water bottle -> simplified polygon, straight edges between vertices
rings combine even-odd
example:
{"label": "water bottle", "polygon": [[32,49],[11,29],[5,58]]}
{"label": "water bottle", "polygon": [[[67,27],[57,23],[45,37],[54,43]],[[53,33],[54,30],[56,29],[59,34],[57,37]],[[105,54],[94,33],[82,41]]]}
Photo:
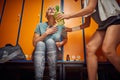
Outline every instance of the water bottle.
{"label": "water bottle", "polygon": [[66,61],[70,61],[70,57],[67,53],[66,60]]}
{"label": "water bottle", "polygon": [[[59,13],[63,13],[59,11],[59,6],[57,5],[56,4],[55,11],[54,17],[56,18],[56,17]],[[64,19],[60,20],[56,20],[57,22],[58,27],[59,26],[63,26],[65,24]]]}

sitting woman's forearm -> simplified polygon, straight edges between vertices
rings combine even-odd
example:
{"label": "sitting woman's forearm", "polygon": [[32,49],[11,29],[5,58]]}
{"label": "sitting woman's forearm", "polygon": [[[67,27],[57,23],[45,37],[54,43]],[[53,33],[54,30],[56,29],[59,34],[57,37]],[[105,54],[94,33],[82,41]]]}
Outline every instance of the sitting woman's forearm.
{"label": "sitting woman's forearm", "polygon": [[42,41],[49,35],[45,33],[40,36],[34,38],[33,42],[33,46],[36,46],[37,42]]}
{"label": "sitting woman's forearm", "polygon": [[62,46],[66,44],[65,43],[67,42],[67,39],[63,39],[62,43],[61,41]]}

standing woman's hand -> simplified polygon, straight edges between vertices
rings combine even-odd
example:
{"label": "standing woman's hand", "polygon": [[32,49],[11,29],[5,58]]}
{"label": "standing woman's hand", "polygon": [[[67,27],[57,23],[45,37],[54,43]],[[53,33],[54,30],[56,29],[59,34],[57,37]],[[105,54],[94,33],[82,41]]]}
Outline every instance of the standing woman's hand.
{"label": "standing woman's hand", "polygon": [[68,32],[72,32],[72,28],[65,27],[65,30],[64,31]]}
{"label": "standing woman's hand", "polygon": [[56,18],[56,20],[69,19],[70,17],[70,15],[66,14],[59,13]]}

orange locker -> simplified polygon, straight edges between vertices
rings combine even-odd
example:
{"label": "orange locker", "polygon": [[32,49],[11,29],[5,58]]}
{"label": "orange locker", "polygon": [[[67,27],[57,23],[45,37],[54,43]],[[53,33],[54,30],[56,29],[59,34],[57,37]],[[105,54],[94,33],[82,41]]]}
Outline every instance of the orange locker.
{"label": "orange locker", "polygon": [[[83,37],[82,30],[77,31],[68,33],[68,42],[67,43],[64,47],[64,60],[66,60],[66,56],[69,55],[71,60],[77,60],[84,61],[84,52],[83,41]],[[64,0],[64,13],[67,14],[71,14],[80,10],[81,9],[81,5],[79,4],[81,4],[80,0],[76,1],[74,0],[68,1],[70,0]],[[65,20],[65,26],[70,27],[74,27],[79,25],[82,24],[82,20],[81,17],[77,17],[79,18],[68,19],[70,20]]]}
{"label": "orange locker", "polygon": [[0,29],[0,47],[2,47],[9,43],[9,44],[16,45],[16,40],[18,32],[19,21],[20,19],[20,15],[22,7],[22,0],[6,0],[6,4],[4,9],[4,13],[2,19]]}
{"label": "orange locker", "polygon": [[32,44],[32,40],[34,32],[35,29],[37,24],[39,23],[40,19],[41,4],[42,0],[25,0],[25,4],[24,9],[23,16],[22,20],[23,19],[22,21],[20,37],[19,43],[21,46],[28,60],[31,59],[31,55],[33,51],[34,48]]}
{"label": "orange locker", "polygon": [[[34,48],[32,44],[32,40],[35,28],[36,28],[36,26],[40,21],[40,17],[42,0],[25,0],[25,4],[23,14],[21,27],[20,38],[19,43],[23,50],[28,60],[31,59],[31,55],[33,51]],[[16,43],[16,39],[18,34],[18,30],[20,19],[20,15],[22,8],[22,1],[24,0],[6,0],[6,4],[4,9],[4,13],[2,19],[2,21],[0,25],[0,47],[2,47],[9,43],[15,45]],[[77,60],[84,61],[84,56],[83,31],[81,30],[77,31],[68,33],[68,42],[64,45],[63,50],[64,48],[64,53],[63,57],[65,61],[66,60],[66,56],[69,55],[71,60]],[[80,10],[81,8],[81,0],[63,0],[64,2],[64,13],[67,14],[71,14]],[[61,1],[62,0],[44,0],[43,13],[42,18],[42,22],[45,22],[46,20],[46,16],[45,18],[47,8],[50,6],[60,5]],[[85,39],[86,45],[92,35],[96,30],[98,25],[92,20],[91,24],[89,28],[85,29]],[[77,17],[79,18],[68,19],[70,20],[65,20],[65,26],[68,27],[74,27],[78,25],[82,24],[82,20],[81,17]],[[102,53],[101,49],[99,49],[97,53],[99,61],[106,61],[106,59]],[[0,0],[0,16],[1,16],[3,4],[4,4],[4,0]],[[120,45],[117,49],[118,55],[120,55]]]}
{"label": "orange locker", "polygon": [[2,15],[2,12],[4,4],[4,0],[0,0],[0,19]]}

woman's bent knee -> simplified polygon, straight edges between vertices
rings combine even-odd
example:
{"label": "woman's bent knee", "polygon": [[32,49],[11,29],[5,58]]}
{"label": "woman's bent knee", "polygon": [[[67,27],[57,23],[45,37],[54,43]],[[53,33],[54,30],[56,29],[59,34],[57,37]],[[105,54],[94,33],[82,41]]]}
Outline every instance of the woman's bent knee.
{"label": "woman's bent knee", "polygon": [[35,52],[39,52],[40,51],[44,52],[45,50],[45,43],[41,41],[39,41],[36,46]]}
{"label": "woman's bent knee", "polygon": [[56,45],[54,40],[52,39],[48,39],[46,42],[47,50],[56,50]]}
{"label": "woman's bent knee", "polygon": [[52,39],[48,39],[46,42],[47,45],[51,45],[55,44],[55,41]]}
{"label": "woman's bent knee", "polygon": [[112,56],[112,55],[115,50],[109,46],[107,46],[103,45],[102,48],[103,53],[106,57],[111,56]]}
{"label": "woman's bent knee", "polygon": [[41,41],[37,42],[37,43],[36,47],[43,46],[45,46],[45,43]]}
{"label": "woman's bent knee", "polygon": [[90,56],[95,55],[96,49],[93,45],[89,44],[86,46],[87,53],[87,57]]}

